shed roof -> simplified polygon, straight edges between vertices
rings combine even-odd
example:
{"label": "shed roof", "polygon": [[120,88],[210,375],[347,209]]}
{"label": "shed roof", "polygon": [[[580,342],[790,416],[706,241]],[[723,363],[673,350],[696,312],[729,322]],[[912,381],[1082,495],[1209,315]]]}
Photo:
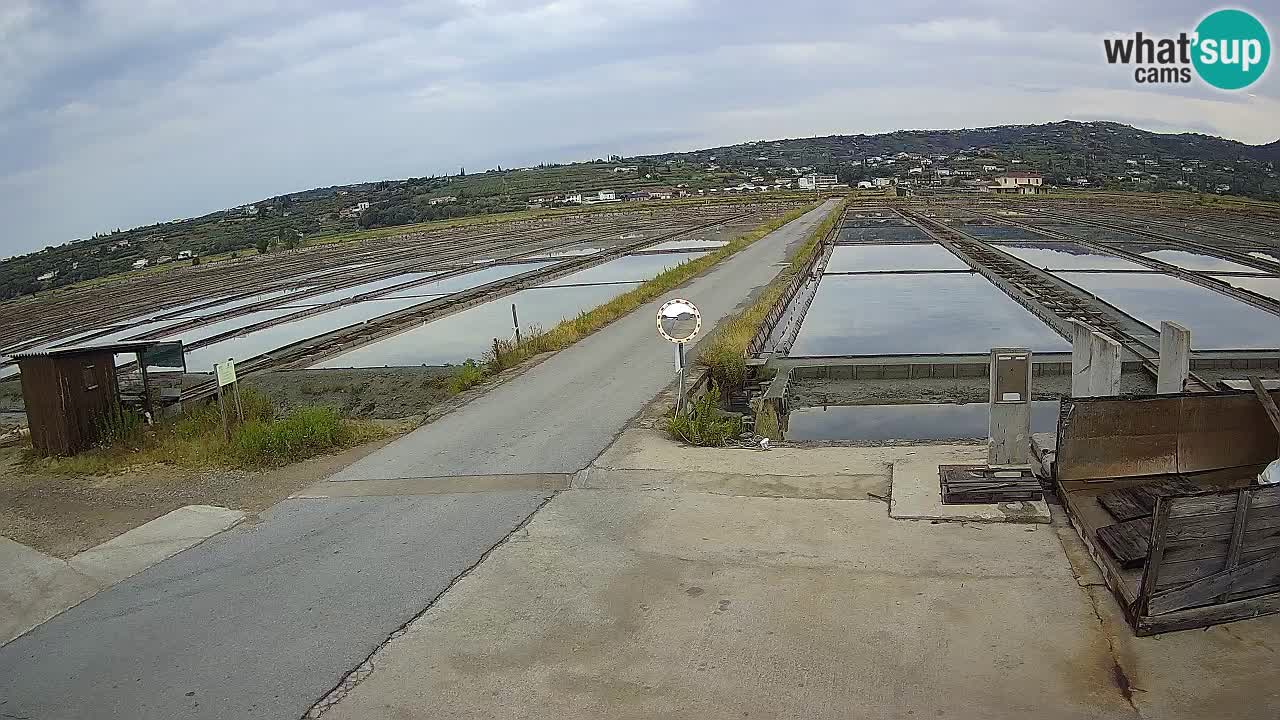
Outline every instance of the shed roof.
{"label": "shed roof", "polygon": [[40,357],[71,357],[79,355],[95,354],[104,352],[119,353],[145,352],[161,345],[174,344],[173,341],[163,341],[151,340],[149,341],[125,341],[96,345],[90,344],[38,349],[14,353],[11,357],[15,360]]}

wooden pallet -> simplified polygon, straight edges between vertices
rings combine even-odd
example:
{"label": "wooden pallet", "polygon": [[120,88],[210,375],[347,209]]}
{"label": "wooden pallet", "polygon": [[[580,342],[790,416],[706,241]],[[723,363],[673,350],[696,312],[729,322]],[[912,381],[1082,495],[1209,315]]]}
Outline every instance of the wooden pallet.
{"label": "wooden pallet", "polygon": [[939,465],[939,473],[943,504],[1002,503],[1040,500],[1043,496],[1040,481],[1027,469],[1002,470],[990,468],[984,465]]}
{"label": "wooden pallet", "polygon": [[1149,516],[1099,528],[1096,535],[1099,542],[1125,570],[1142,567],[1146,561],[1149,552],[1152,520]]}
{"label": "wooden pallet", "polygon": [[1098,502],[1120,523],[1152,516],[1157,497],[1181,493],[1195,492],[1203,489],[1197,484],[1179,477],[1173,477],[1138,486],[1125,487],[1098,496]]}

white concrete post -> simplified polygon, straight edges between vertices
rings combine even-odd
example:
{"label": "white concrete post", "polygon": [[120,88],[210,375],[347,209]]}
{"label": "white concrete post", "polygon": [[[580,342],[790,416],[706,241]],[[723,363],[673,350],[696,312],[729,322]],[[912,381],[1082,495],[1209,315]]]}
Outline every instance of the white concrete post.
{"label": "white concrete post", "polygon": [[1164,321],[1161,325],[1159,360],[1157,384],[1157,394],[1168,394],[1184,392],[1188,377],[1191,346],[1191,335],[1188,329],[1176,323]]}
{"label": "white concrete post", "polygon": [[1090,361],[1092,350],[1091,345],[1092,327],[1080,320],[1072,320],[1073,335],[1072,340],[1072,374],[1071,397],[1085,397],[1090,396],[1090,382],[1089,375]]}
{"label": "white concrete post", "polygon": [[1090,343],[1089,396],[1113,396],[1119,394],[1122,365],[1121,360],[1121,347],[1118,342],[1099,332],[1093,332]]}
{"label": "white concrete post", "polygon": [[1027,465],[1030,449],[1030,415],[1031,381],[1033,372],[1032,355],[1027,348],[993,348],[990,357],[990,431],[988,464],[994,466]]}

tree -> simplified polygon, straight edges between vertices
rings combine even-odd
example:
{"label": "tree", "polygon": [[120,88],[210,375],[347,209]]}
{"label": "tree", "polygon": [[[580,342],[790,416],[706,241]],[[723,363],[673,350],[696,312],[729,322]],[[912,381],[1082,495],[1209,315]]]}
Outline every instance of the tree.
{"label": "tree", "polygon": [[266,254],[270,248],[270,240],[265,236],[263,237],[259,237],[255,245],[259,254]]}
{"label": "tree", "polygon": [[460,169],[459,173],[459,177],[465,177],[466,175],[465,166],[461,166]]}

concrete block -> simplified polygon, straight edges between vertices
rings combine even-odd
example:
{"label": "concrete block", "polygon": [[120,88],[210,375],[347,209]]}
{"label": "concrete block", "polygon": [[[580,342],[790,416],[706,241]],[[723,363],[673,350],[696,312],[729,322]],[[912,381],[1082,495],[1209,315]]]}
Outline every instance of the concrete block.
{"label": "concrete block", "polygon": [[99,587],[95,581],[76,572],[64,561],[44,554],[0,535],[0,646],[8,642],[95,593]]}
{"label": "concrete block", "polygon": [[1180,393],[1184,390],[1189,373],[1191,350],[1191,333],[1188,329],[1176,323],[1166,321],[1161,323],[1159,362],[1157,384],[1157,393],[1162,394]]}
{"label": "concrete block", "polygon": [[1091,347],[1093,328],[1089,325],[1079,320],[1072,320],[1072,376],[1071,393],[1072,397],[1090,397],[1090,387],[1089,370],[1091,358]]}
{"label": "concrete block", "polygon": [[1090,346],[1090,363],[1088,376],[1090,396],[1113,396],[1119,394],[1121,370],[1121,347],[1118,342],[1098,331],[1091,335]]}
{"label": "concrete block", "polygon": [[245,516],[244,512],[220,507],[200,505],[182,507],[79,554],[67,561],[71,568],[105,586],[121,581],[210,537],[239,523]]}

